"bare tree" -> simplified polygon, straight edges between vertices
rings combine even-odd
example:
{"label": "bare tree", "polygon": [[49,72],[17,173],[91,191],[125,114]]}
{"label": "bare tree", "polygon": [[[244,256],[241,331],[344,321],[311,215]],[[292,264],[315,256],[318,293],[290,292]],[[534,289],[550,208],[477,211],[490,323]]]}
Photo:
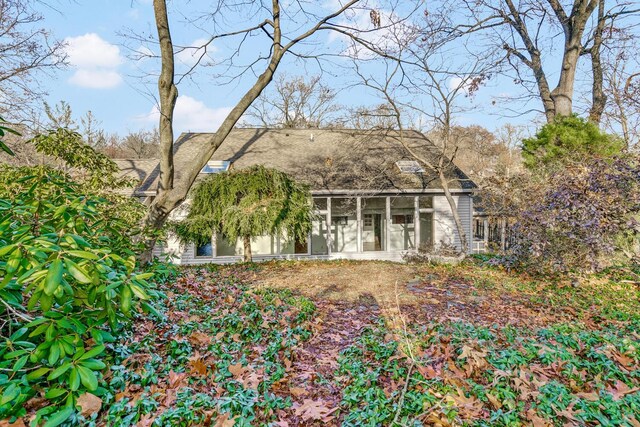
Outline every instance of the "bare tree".
{"label": "bare tree", "polygon": [[31,108],[40,103],[44,92],[38,83],[37,76],[62,67],[65,63],[64,45],[53,38],[48,30],[39,27],[44,17],[34,9],[36,2],[31,0],[1,0],[0,5],[0,111],[5,118],[13,120],[20,120],[31,116]]}
{"label": "bare tree", "polygon": [[[398,37],[393,59],[386,57],[386,73],[384,77],[364,74],[355,61],[354,65],[364,85],[378,93],[389,107],[395,121],[395,126],[400,132],[399,142],[410,155],[426,168],[436,174],[450,208],[460,242],[462,255],[468,252],[469,240],[460,216],[457,203],[451,191],[450,170],[455,167],[454,160],[458,151],[457,142],[454,138],[454,116],[459,110],[457,105],[458,99],[463,96],[471,96],[480,86],[486,77],[486,71],[490,64],[485,58],[478,58],[460,65],[453,65],[449,58],[448,43],[451,39],[439,37],[436,33],[421,32],[413,35],[408,39],[404,35]],[[406,128],[407,117],[417,113],[427,119],[429,126],[428,132],[424,132],[425,138],[432,143],[432,149],[419,149],[410,145],[403,136]],[[407,94],[413,94],[410,99],[405,98]]]}
{"label": "bare tree", "polygon": [[307,79],[303,77],[290,77],[283,73],[269,90],[264,91],[251,105],[244,117],[248,120],[247,124],[258,123],[265,127],[294,128],[317,128],[329,126],[335,118],[335,113],[341,109],[335,100],[337,94],[336,90],[329,87],[321,81],[321,76],[314,76]]}
{"label": "bare tree", "polygon": [[369,107],[363,106],[348,109],[346,113],[340,122],[344,127],[363,130],[372,129],[397,129],[397,119],[392,107],[385,103]]}
{"label": "bare tree", "polygon": [[128,158],[145,159],[153,158],[157,156],[160,138],[158,130],[156,129],[150,131],[143,131],[131,132],[123,137],[120,142],[120,147],[124,153],[120,154]]}
{"label": "bare tree", "polygon": [[614,48],[607,49],[605,54],[606,60],[603,68],[604,92],[607,102],[607,107],[603,112],[603,123],[609,131],[619,133],[622,137],[628,150],[637,146],[640,141],[640,58],[635,54],[640,48],[637,38],[627,32],[620,32],[621,42]]}
{"label": "bare tree", "polygon": [[[473,37],[491,50],[501,49],[510,68],[499,70],[510,75],[527,90],[528,96],[524,99],[536,98],[541,101],[547,121],[552,121],[556,115],[569,116],[574,110],[574,95],[580,58],[586,56],[590,58],[592,75],[590,117],[595,122],[599,121],[606,102],[603,86],[601,52],[611,32],[606,32],[605,28],[622,19],[637,17],[638,11],[633,2],[617,1],[609,8],[604,0],[574,0],[570,2],[558,0],[529,0],[517,2],[513,0],[492,0],[464,1],[468,21],[462,24],[456,23],[450,28],[450,32]],[[558,74],[558,82],[554,87],[550,82],[550,76]]]}
{"label": "bare tree", "polygon": [[103,150],[106,146],[106,136],[104,131],[101,127],[101,121],[97,119],[90,109],[84,116],[80,118],[80,123],[81,133],[83,136],[85,143],[94,148],[94,149]]}
{"label": "bare tree", "polygon": [[[235,69],[234,58],[238,55],[245,39],[262,34],[267,37],[269,47],[267,53],[256,58],[252,63],[230,79],[239,78],[252,71],[258,75],[249,89],[245,92],[207,143],[195,147],[190,139],[183,141],[174,154],[172,122],[177,92],[175,81],[175,53],[170,34],[168,14],[165,0],[153,0],[162,64],[162,68],[158,82],[160,111],[160,180],[157,195],[150,207],[145,221],[147,225],[156,228],[161,227],[169,215],[184,199],[200,171],[215,151],[223,142],[250,106],[270,83],[280,63],[287,54],[303,59],[308,58],[317,59],[317,54],[300,52],[293,49],[301,46],[319,32],[328,31],[348,32],[348,26],[335,20],[347,11],[355,8],[360,0],[348,0],[338,6],[330,13],[325,13],[322,7],[308,12],[307,5],[298,2],[283,4],[278,0],[256,4],[217,2],[212,17],[220,17],[231,8],[235,12],[244,8],[252,8],[249,16],[255,19],[255,23],[245,28],[215,33],[203,44],[195,47],[201,54],[197,60],[205,58],[209,47],[218,39],[236,37],[241,39],[229,63],[229,69]],[[189,157],[178,171],[174,171],[174,157],[183,156]],[[259,71],[255,70],[259,64],[265,64]],[[146,258],[150,254],[143,254],[142,259]]]}
{"label": "bare tree", "polygon": [[63,128],[75,131],[79,129],[76,121],[73,116],[73,112],[69,103],[63,100],[62,100],[52,106],[46,100],[43,104],[44,106],[44,111],[48,122],[38,127],[44,127],[44,129],[49,130],[60,128]]}

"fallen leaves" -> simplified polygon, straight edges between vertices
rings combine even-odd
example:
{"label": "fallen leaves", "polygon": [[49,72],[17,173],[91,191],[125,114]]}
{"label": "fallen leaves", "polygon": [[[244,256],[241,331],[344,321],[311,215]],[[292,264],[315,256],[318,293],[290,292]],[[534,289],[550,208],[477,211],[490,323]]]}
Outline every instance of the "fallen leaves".
{"label": "fallen leaves", "polygon": [[191,344],[197,347],[204,347],[208,346],[211,342],[212,341],[212,337],[208,334],[197,331],[195,331],[189,335],[188,340]]}
{"label": "fallen leaves", "polygon": [[619,400],[623,398],[627,395],[639,391],[640,387],[636,387],[632,388],[625,383],[617,379],[613,385],[606,388],[607,392],[611,393],[615,401]]}
{"label": "fallen leaves", "polygon": [[88,417],[95,413],[99,412],[102,406],[102,399],[92,394],[87,392],[79,396],[75,404],[80,407],[80,411],[83,416]]}
{"label": "fallen leaves", "polygon": [[11,423],[7,419],[3,420],[0,420],[0,427],[26,427],[25,423],[23,422],[22,418],[18,418],[15,422]]}
{"label": "fallen leaves", "polygon": [[475,396],[471,396],[467,397],[462,390],[458,389],[456,394],[450,394],[445,397],[447,401],[454,403],[458,410],[459,415],[464,419],[473,419],[484,418],[486,415],[483,403]]}
{"label": "fallen leaves", "polygon": [[[153,324],[142,326],[134,341],[141,344],[148,333],[160,338],[148,349],[132,355],[124,364],[142,378],[150,372],[149,364],[168,354],[170,344],[180,348],[170,364],[163,365],[158,381],[150,386],[128,384],[116,398],[128,398],[130,407],[142,407],[138,400],[152,397],[158,402],[157,414],[140,414],[139,427],[149,427],[165,410],[178,408],[184,395],[207,394],[215,404],[199,413],[206,413],[204,425],[227,427],[247,420],[237,412],[220,414],[217,402],[258,395],[251,423],[292,427],[327,424],[338,425],[347,417],[367,406],[385,409],[393,417],[401,395],[413,394],[406,400],[416,407],[413,419],[428,425],[449,427],[510,413],[523,426],[552,427],[551,413],[568,425],[584,425],[586,416],[576,408],[603,406],[606,399],[625,406],[629,395],[638,391],[640,384],[628,375],[613,383],[606,375],[594,376],[593,354],[610,359],[623,375],[637,369],[637,353],[633,347],[597,345],[594,349],[584,337],[573,341],[576,334],[549,329],[544,337],[535,335],[539,325],[554,319],[546,317],[532,322],[529,329],[517,328],[541,312],[517,306],[524,298],[516,293],[493,297],[466,280],[453,280],[445,270],[438,276],[442,283],[416,283],[417,301],[429,306],[400,306],[395,309],[410,322],[402,334],[381,323],[385,308],[376,306],[376,298],[334,302],[320,298],[313,301],[317,309],[312,318],[303,323],[307,336],[294,329],[301,309],[290,304],[290,297],[256,294],[237,283],[240,267],[224,267],[214,273],[200,273],[171,287],[181,302],[179,309],[169,311],[170,323],[159,333]],[[369,344],[376,350],[365,350],[361,337],[374,327],[384,331]],[[541,409],[551,399],[544,386],[559,387],[558,398],[563,404]],[[266,395],[292,402],[290,407],[261,406]],[[362,395],[351,408],[345,390],[359,385]],[[348,363],[368,365],[361,378],[343,369]],[[493,321],[499,325],[517,325],[508,331],[514,339],[508,339],[500,326],[486,326]],[[390,419],[378,423],[362,419],[352,425],[389,425]],[[378,391],[374,401],[362,397],[369,389]],[[407,366],[415,362],[415,368],[407,382]],[[425,406],[414,403],[425,396],[430,396]],[[410,353],[405,345],[409,339],[416,343]],[[219,277],[234,276],[222,287]],[[637,419],[627,416],[628,424],[637,426]],[[223,327],[225,319],[229,319],[231,327]],[[640,336],[628,335],[629,339],[639,340]],[[186,305],[184,295],[192,299]],[[557,338],[564,333],[566,341]]]}
{"label": "fallen leaves", "polygon": [[320,420],[326,422],[332,419],[331,414],[338,410],[338,406],[332,409],[326,406],[326,403],[320,400],[304,399],[303,404],[294,403],[292,407],[296,415],[300,417],[303,421]]}

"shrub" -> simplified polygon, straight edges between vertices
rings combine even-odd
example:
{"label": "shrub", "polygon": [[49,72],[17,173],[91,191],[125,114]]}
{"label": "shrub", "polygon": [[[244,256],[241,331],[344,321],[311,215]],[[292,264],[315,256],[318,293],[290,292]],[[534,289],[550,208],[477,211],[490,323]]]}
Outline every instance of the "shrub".
{"label": "shrub", "polygon": [[509,256],[512,264],[518,264],[545,271],[598,270],[606,264],[605,256],[610,257],[617,249],[622,236],[636,238],[640,228],[637,217],[640,213],[640,160],[637,156],[627,155],[608,160],[596,160],[566,168],[564,173],[551,176],[547,185],[539,192],[532,191],[531,203],[525,207],[515,227],[518,241]]}
{"label": "shrub", "polygon": [[141,273],[136,270],[134,236],[141,231],[133,225],[143,210],[132,201],[120,204],[117,212],[108,200],[95,193],[90,192],[61,172],[44,166],[34,168],[2,168],[0,174],[0,331],[4,338],[0,344],[0,418],[25,415],[25,403],[35,397],[47,400],[37,414],[36,422],[46,418],[49,426],[58,425],[74,415],[79,397],[86,393],[100,395],[99,381],[105,364],[102,359],[107,343],[114,341],[114,335],[138,309],[153,310],[147,301],[155,294],[147,281],[154,273]]}
{"label": "shrub", "polygon": [[524,140],[522,152],[526,166],[533,170],[543,167],[560,165],[568,161],[583,161],[589,158],[609,158],[620,153],[624,146],[623,142],[618,138],[601,132],[596,124],[575,116],[558,117],[555,121],[544,126],[537,132],[535,136]]}

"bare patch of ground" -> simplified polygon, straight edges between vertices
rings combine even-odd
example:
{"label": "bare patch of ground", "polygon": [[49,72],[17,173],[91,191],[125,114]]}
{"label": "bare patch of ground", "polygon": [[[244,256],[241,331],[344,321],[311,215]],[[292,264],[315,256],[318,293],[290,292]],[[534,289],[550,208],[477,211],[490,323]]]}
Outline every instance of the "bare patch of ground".
{"label": "bare patch of ground", "polygon": [[514,286],[512,277],[500,272],[484,273],[478,277],[478,269],[470,266],[466,275],[464,266],[451,267],[447,266],[418,265],[371,261],[303,262],[277,262],[266,264],[250,280],[255,287],[286,288],[317,300],[365,305],[379,309],[390,320],[396,319],[400,313],[409,317],[412,322],[452,321],[464,321],[485,325],[543,326],[564,317],[571,318],[574,313],[554,311],[542,304],[532,302],[531,296]]}

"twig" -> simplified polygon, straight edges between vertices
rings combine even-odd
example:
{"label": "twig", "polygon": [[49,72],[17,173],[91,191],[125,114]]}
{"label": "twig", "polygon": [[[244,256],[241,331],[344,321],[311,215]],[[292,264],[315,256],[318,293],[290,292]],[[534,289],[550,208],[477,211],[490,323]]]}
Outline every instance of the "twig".
{"label": "twig", "polygon": [[25,314],[21,313],[7,303],[4,299],[0,298],[0,300],[7,309],[7,311],[20,318],[25,321],[30,322],[34,319]]}
{"label": "twig", "polygon": [[394,419],[391,425],[395,425],[399,423],[398,422],[404,402],[405,397],[411,377],[412,371],[415,363],[413,359],[410,365],[409,365],[407,374],[405,382],[400,398]]}

